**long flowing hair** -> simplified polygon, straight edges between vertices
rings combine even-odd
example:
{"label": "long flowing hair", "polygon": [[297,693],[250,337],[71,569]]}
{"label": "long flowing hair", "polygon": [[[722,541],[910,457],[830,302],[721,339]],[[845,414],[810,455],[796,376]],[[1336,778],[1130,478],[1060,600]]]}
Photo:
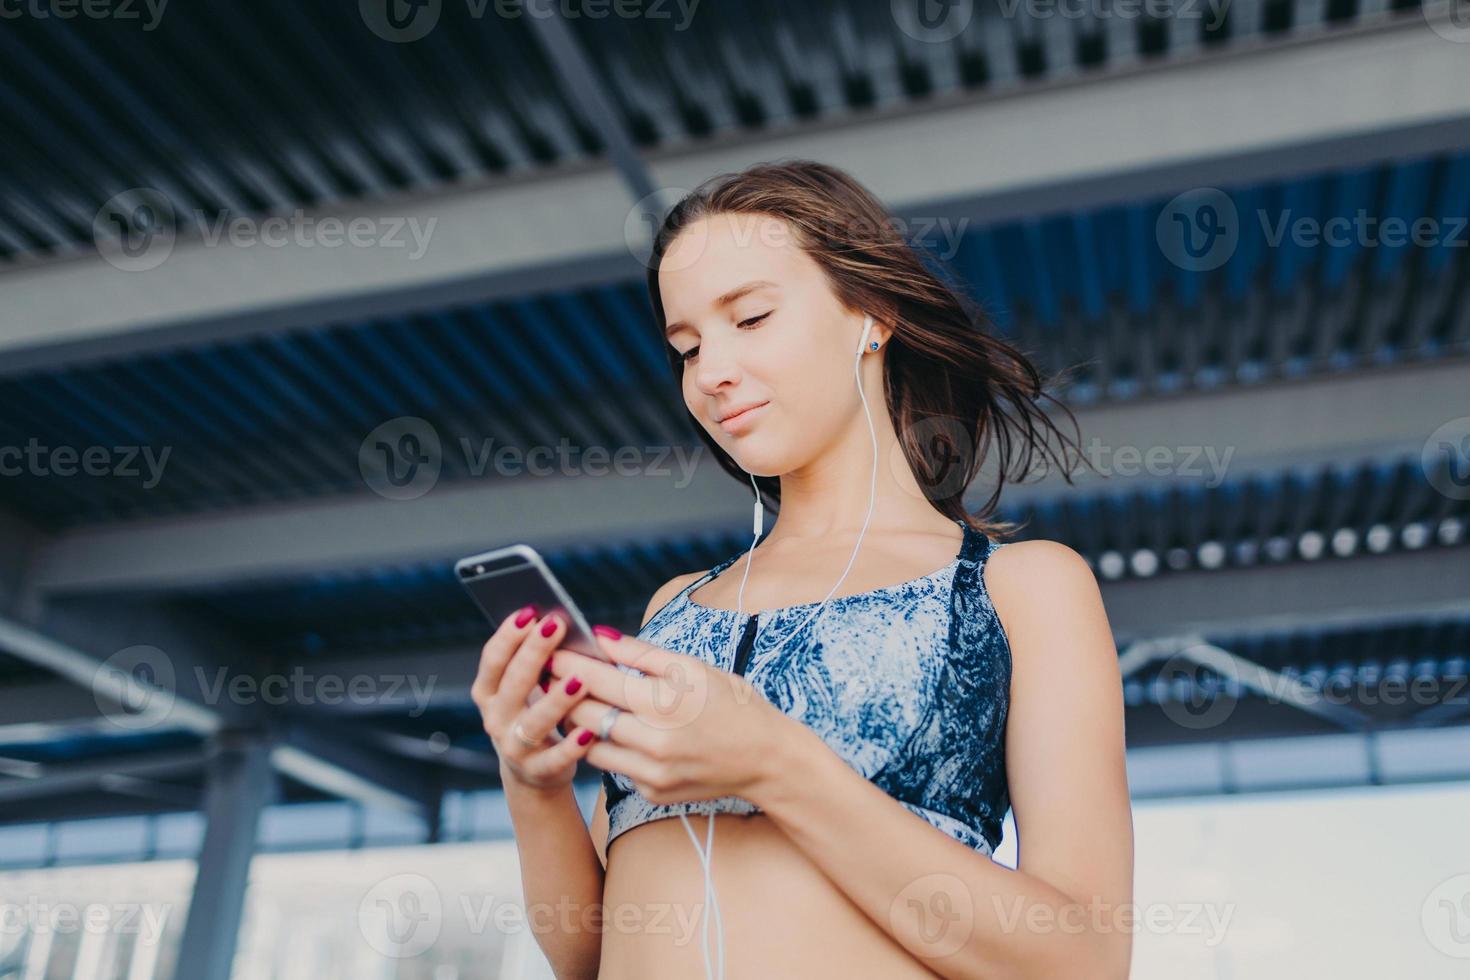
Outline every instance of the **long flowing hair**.
{"label": "long flowing hair", "polygon": [[[707,179],[669,210],[654,237],[648,262],[647,287],[660,340],[682,391],[684,358],[663,336],[666,320],[658,283],[659,268],[670,245],[694,221],[720,214],[768,215],[784,220],[796,243],[823,269],[837,298],[849,309],[870,312],[893,327],[884,362],[884,396],[901,447],[921,488],[940,512],[992,536],[1010,536],[1018,527],[994,516],[1004,485],[1043,472],[1048,459],[1059,464],[1068,483],[1073,482],[1065,448],[1080,450],[1080,430],[1071,410],[1044,389],[1062,381],[1066,371],[1044,380],[1027,355],[1000,336],[978,302],[940,268],[930,268],[920,250],[900,237],[897,221],[864,186],[839,168],[807,159],[755,165]],[[969,513],[963,497],[992,452],[996,454],[993,491],[978,513]],[[696,432],[726,471],[747,486],[751,476],[697,423]],[[1049,399],[1071,420],[1076,437],[1069,439],[1041,405]],[[780,478],[755,476],[763,498],[779,506]]]}

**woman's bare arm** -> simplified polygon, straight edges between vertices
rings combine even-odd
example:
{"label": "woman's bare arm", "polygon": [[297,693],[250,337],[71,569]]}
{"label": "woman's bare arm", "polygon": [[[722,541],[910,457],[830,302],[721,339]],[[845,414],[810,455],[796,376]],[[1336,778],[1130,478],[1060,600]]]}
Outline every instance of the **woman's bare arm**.
{"label": "woman's bare arm", "polygon": [[[603,790],[599,790],[590,828],[585,823],[571,786],[550,790],[534,789],[509,778],[502,765],[502,780],[518,847],[527,922],[558,980],[577,980],[597,977],[601,951],[602,905],[608,825]],[[689,582],[703,573],[693,573],[672,579],[653,594],[644,615],[643,624]]]}
{"label": "woman's bare arm", "polygon": [[751,797],[855,904],[927,966],[948,980],[1050,980],[1057,977],[1125,980],[1131,963],[1133,838],[1126,777],[1122,695],[1115,648],[1094,576],[1080,555],[1054,542],[1031,541],[1014,543],[987,561],[986,583],[1014,654],[1005,758],[1019,844],[1017,869],[1008,869],[930,826],[853,769],[813,733],[790,741],[757,796]]}

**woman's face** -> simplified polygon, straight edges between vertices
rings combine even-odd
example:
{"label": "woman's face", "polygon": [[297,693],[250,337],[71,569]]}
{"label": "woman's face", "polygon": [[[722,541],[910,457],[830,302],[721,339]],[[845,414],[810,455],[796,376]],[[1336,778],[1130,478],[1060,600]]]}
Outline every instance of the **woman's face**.
{"label": "woman's face", "polygon": [[[841,307],[819,266],[798,246],[785,221],[767,215],[720,214],[690,224],[666,251],[658,276],[670,344],[684,357],[683,396],[688,409],[714,440],[748,471],[761,476],[779,475],[799,468],[834,442],[862,411],[852,371],[863,318]],[[721,418],[752,405],[761,406],[722,425]],[[877,323],[869,339],[883,340]]]}

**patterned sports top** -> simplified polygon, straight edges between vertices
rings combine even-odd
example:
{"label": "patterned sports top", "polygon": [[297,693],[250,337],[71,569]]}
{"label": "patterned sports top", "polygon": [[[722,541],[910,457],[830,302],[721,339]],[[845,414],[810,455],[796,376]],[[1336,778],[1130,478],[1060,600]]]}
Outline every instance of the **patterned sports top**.
{"label": "patterned sports top", "polygon": [[[948,565],[923,577],[849,596],[833,596],[817,619],[791,635],[819,603],[813,602],[744,614],[695,603],[689,594],[736,562],[744,550],[719,563],[660,608],[636,635],[647,642],[745,676],[769,702],[814,730],[845,762],[917,815],[971,848],[991,855],[1000,843],[1003,817],[1010,805],[1003,752],[1011,669],[1010,646],[987,593],[982,573],[988,556],[1003,545],[958,520],[964,534],[960,552]],[[745,814],[761,811],[739,796],[662,805],[650,804],[623,773],[602,773],[609,821],[607,848],[622,833],[650,820],[712,811]]]}

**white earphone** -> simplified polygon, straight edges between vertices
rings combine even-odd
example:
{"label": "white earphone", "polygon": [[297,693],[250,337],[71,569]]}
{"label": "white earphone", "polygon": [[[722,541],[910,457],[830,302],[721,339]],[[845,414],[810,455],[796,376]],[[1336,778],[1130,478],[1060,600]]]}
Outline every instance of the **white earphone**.
{"label": "white earphone", "polygon": [[[795,630],[788,634],[788,639],[798,634],[818,616],[849,574],[870,521],[876,500],[876,478],[878,463],[878,447],[869,405],[862,385],[859,367],[864,350],[876,352],[880,346],[878,341],[868,341],[874,322],[871,314],[865,314],[864,327],[854,358],[854,375],[872,440],[873,460],[868,511],[846,568],[842,575],[808,618]],[[706,914],[704,918],[702,942],[707,980],[716,980],[716,973],[712,970],[709,948],[709,926],[712,913],[716,923],[716,943],[719,980],[724,978],[723,924],[713,884],[710,860],[714,826],[714,812],[712,808],[707,814],[708,824],[705,844],[702,848],[685,814],[678,814],[698,853],[705,878]],[[738,597],[734,628],[738,630],[742,622],[744,588],[753,562],[753,551],[763,531],[763,507],[754,475],[749,473],[756,496],[753,515],[753,541],[747,553],[747,561]]]}

